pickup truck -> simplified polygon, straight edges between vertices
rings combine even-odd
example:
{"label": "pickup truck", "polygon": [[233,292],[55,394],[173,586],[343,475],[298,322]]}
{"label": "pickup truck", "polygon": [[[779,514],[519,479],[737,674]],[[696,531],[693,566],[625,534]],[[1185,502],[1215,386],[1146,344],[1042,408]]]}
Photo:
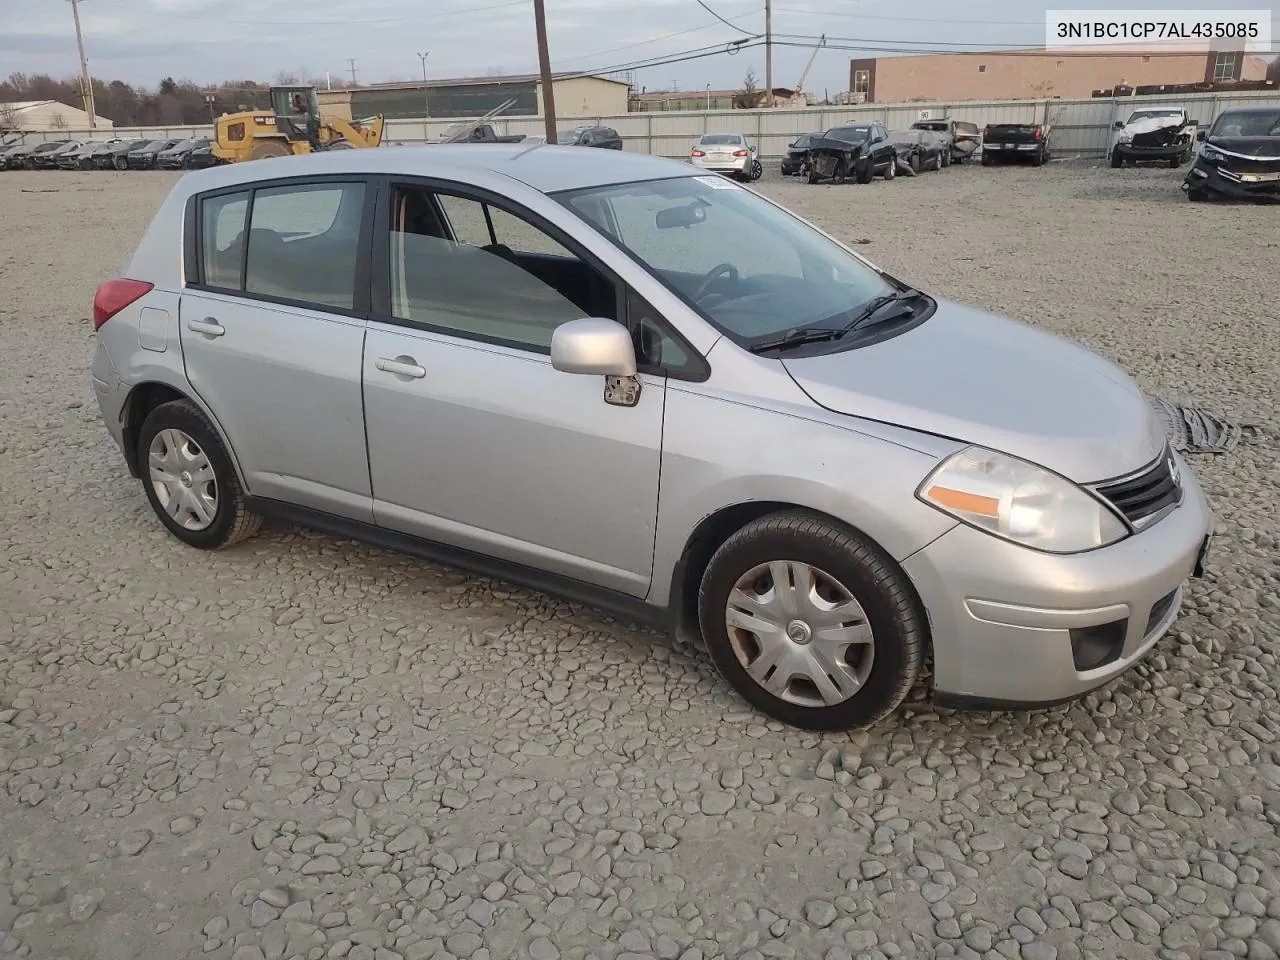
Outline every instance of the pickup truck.
{"label": "pickup truck", "polygon": [[1109,153],[1110,167],[1117,168],[1140,161],[1157,161],[1167,163],[1169,167],[1176,168],[1191,158],[1195,151],[1197,123],[1190,119],[1183,107],[1148,107],[1132,112],[1126,121],[1116,121],[1114,125],[1116,132]]}
{"label": "pickup truck", "polygon": [[474,126],[470,132],[459,142],[484,143],[516,143],[524,140],[527,135],[500,135],[492,124],[482,123]]}
{"label": "pickup truck", "polygon": [[952,163],[964,163],[980,146],[980,133],[976,124],[945,118],[917,120],[911,124],[911,129],[929,132],[944,146],[943,165],[948,166]]}
{"label": "pickup truck", "polygon": [[988,167],[1000,160],[1023,157],[1029,158],[1033,166],[1042,166],[1050,157],[1050,144],[1051,126],[1046,124],[989,124],[983,129],[981,164]]}

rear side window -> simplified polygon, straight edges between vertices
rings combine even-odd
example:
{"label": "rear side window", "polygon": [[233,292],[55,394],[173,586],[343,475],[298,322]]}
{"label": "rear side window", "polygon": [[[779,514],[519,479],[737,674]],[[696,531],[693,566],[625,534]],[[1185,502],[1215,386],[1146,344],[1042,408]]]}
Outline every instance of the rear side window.
{"label": "rear side window", "polygon": [[355,280],[365,191],[364,183],[328,183],[261,189],[255,191],[250,217],[245,283],[245,292],[347,310],[354,308]]}
{"label": "rear side window", "polygon": [[215,196],[204,201],[202,212],[203,233],[202,240],[202,257],[204,284],[213,287],[238,290],[242,287],[241,273],[245,236],[245,221],[248,208],[249,192]]}

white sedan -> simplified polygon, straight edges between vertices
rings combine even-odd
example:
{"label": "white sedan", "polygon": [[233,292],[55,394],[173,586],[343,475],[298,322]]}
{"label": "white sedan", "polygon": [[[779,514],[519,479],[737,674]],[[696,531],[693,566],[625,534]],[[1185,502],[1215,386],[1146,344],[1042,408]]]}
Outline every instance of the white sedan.
{"label": "white sedan", "polygon": [[703,135],[691,150],[690,163],[697,167],[745,180],[756,180],[763,174],[763,168],[758,158],[756,148],[749,143],[745,135],[736,133],[708,133]]}

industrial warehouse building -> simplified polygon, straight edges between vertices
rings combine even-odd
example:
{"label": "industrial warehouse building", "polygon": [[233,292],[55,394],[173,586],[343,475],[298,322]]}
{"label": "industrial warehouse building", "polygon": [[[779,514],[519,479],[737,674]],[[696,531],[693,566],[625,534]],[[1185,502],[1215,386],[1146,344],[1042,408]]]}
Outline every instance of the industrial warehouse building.
{"label": "industrial warehouse building", "polygon": [[[68,105],[56,100],[0,102],[0,132],[38,132],[45,133],[66,130],[82,131],[91,128],[86,111]],[[95,117],[97,128],[112,128],[114,123],[110,120],[102,117]]]}
{"label": "industrial warehouse building", "polygon": [[871,103],[1058,98],[1070,99],[1089,98],[1099,91],[1123,87],[1194,84],[1227,84],[1239,81],[1263,81],[1269,66],[1262,58],[1235,51],[1186,54],[1118,52],[1114,47],[1104,52],[1093,47],[1059,51],[1040,49],[889,57],[851,60],[850,85],[854,101]]}
{"label": "industrial warehouse building", "polygon": [[[380,115],[388,119],[445,118],[468,118],[480,116],[510,100],[516,101],[505,113],[514,116],[542,115],[541,81],[539,75],[512,75],[421,82],[368,85],[340,91],[317,91],[323,112],[349,119]],[[557,115],[564,117],[617,115],[627,113],[630,86],[627,82],[604,77],[558,74],[553,76],[553,92]]]}

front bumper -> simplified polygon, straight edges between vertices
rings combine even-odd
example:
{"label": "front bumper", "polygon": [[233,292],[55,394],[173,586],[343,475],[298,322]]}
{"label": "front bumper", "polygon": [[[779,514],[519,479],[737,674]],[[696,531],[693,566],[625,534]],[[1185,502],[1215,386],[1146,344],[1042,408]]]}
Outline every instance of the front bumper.
{"label": "front bumper", "polygon": [[1113,154],[1132,161],[1168,161],[1183,157],[1186,153],[1188,148],[1184,145],[1179,145],[1152,147],[1130,144],[1118,143],[1113,146]]}
{"label": "front bumper", "polygon": [[696,167],[710,172],[730,174],[741,174],[746,171],[751,161],[751,156],[738,158],[730,158],[726,160],[714,160],[709,157],[691,157],[689,162]]}
{"label": "front bumper", "polygon": [[1191,189],[1208,190],[1228,196],[1244,199],[1259,198],[1280,199],[1280,170],[1268,175],[1278,178],[1252,181],[1243,178],[1253,176],[1269,176],[1265,174],[1236,173],[1225,168],[1198,159],[1188,173],[1182,185],[1183,190]]}
{"label": "front bumper", "polygon": [[[1184,489],[1181,505],[1152,526],[1110,546],[1076,555],[1050,555],[1009,543],[961,523],[903,563],[928,611],[934,642],[934,688],[939,706],[1041,707],[1074,699],[1123,674],[1146,654],[1177,617],[1185,582],[1195,573],[1214,521],[1205,496],[1187,466],[1179,458]],[[1115,641],[1110,655],[1098,658],[1103,665],[1079,669],[1073,646],[1073,631],[1078,642],[1087,636],[1109,636]]]}

